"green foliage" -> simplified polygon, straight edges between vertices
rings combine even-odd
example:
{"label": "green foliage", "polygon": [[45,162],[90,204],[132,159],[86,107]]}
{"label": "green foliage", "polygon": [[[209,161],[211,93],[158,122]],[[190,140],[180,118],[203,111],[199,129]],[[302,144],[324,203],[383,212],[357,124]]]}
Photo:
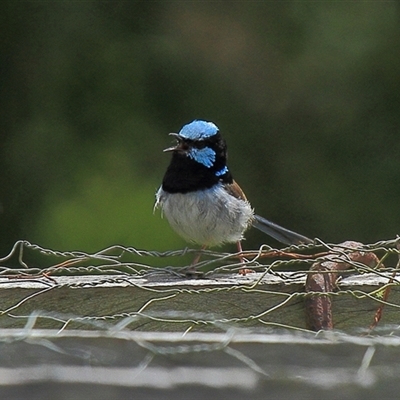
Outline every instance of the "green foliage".
{"label": "green foliage", "polygon": [[86,249],[94,251],[107,247],[111,244],[119,244],[128,246],[134,243],[139,248],[145,248],[149,249],[155,246],[161,250],[167,250],[179,246],[181,240],[175,235],[171,235],[171,230],[167,223],[160,220],[160,211],[153,214],[154,194],[158,184],[150,174],[140,176],[138,172],[133,170],[127,152],[123,149],[109,148],[100,153],[88,156],[89,161],[87,166],[76,169],[79,175],[69,178],[74,182],[73,187],[65,188],[62,184],[54,187],[52,192],[48,194],[42,213],[38,217],[32,233],[33,241],[55,248],[68,249]]}
{"label": "green foliage", "polygon": [[[1,80],[0,115],[3,125],[0,144],[0,252],[5,254],[16,240],[23,239],[59,249],[95,250],[116,243],[163,250],[185,245],[159,216],[152,213],[155,192],[161,180],[169,158],[161,150],[171,144],[167,134],[195,118],[211,119],[219,126],[229,144],[231,169],[259,213],[293,230],[329,241],[357,240],[369,242],[397,235],[399,226],[400,170],[398,162],[400,114],[400,31],[398,3],[208,2],[91,2],[3,2],[0,6],[0,28]],[[268,239],[250,231],[245,247],[251,248]]]}

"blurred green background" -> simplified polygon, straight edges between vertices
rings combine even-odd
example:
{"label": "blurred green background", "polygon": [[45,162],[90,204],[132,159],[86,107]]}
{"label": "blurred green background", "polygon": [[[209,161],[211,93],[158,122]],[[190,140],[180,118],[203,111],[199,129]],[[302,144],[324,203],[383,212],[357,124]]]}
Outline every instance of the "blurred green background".
{"label": "blurred green background", "polygon": [[[351,240],[370,242],[393,237],[400,232],[400,139],[400,2],[223,2],[81,1],[27,2],[5,1],[0,4],[1,135],[0,140],[0,255],[5,255],[17,239],[24,239],[52,249],[94,251],[113,244],[158,250],[176,249],[186,245],[153,210],[154,197],[170,158],[161,151],[172,143],[168,135],[194,119],[215,121],[228,143],[231,170],[259,214],[300,233],[332,242]],[[277,243],[252,229],[243,247],[247,249],[257,247],[262,243]]]}

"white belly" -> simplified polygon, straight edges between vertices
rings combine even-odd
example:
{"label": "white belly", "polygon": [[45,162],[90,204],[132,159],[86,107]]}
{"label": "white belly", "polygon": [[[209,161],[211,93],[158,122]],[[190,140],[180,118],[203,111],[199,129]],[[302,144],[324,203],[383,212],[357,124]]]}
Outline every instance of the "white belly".
{"label": "white belly", "polygon": [[156,207],[161,207],[163,212],[173,229],[186,240],[208,246],[217,245],[228,242],[237,242],[243,238],[243,233],[249,226],[253,217],[253,210],[248,202],[234,197],[229,194],[223,189],[222,184],[210,189],[182,194],[178,193],[172,194],[165,192],[160,188],[156,195]]}

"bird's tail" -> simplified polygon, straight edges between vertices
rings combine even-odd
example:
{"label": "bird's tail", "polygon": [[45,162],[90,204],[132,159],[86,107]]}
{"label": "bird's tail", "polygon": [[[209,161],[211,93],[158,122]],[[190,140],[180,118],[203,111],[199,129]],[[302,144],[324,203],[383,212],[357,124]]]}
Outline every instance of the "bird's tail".
{"label": "bird's tail", "polygon": [[256,214],[254,215],[253,226],[256,228],[272,237],[282,243],[288,245],[309,244],[314,241],[302,235],[289,230],[278,225]]}

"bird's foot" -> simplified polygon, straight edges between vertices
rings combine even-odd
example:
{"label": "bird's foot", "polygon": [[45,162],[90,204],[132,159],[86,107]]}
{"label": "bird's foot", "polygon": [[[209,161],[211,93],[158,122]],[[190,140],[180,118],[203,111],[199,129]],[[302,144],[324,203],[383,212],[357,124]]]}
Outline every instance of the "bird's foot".
{"label": "bird's foot", "polygon": [[191,265],[191,266],[184,268],[182,271],[184,274],[186,278],[193,279],[198,279],[203,277],[205,272],[197,270],[196,266],[195,265]]}
{"label": "bird's foot", "polygon": [[245,268],[241,268],[238,272],[240,275],[244,276],[250,273],[254,273],[256,272],[252,269]]}

